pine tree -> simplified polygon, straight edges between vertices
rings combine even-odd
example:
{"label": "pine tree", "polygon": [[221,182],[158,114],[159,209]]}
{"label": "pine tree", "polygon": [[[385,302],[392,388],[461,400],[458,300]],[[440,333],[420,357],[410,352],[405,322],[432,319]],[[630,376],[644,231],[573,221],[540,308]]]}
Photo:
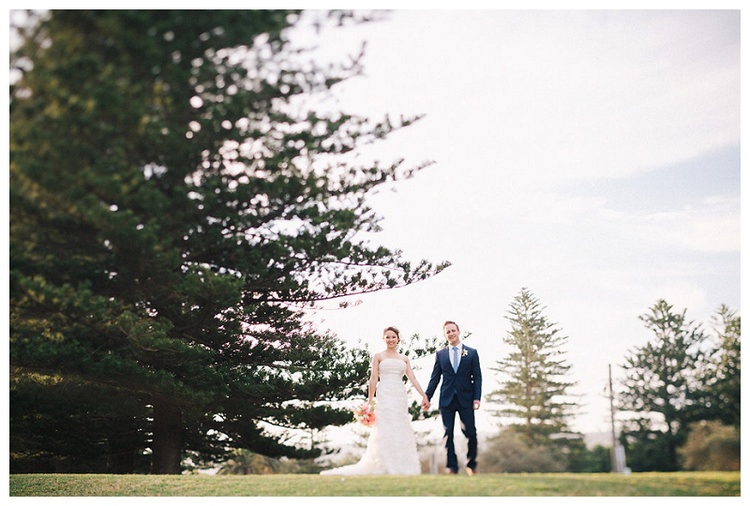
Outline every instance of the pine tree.
{"label": "pine tree", "polygon": [[639,317],[653,334],[653,339],[645,344],[630,351],[622,367],[626,373],[619,396],[619,410],[633,413],[621,436],[632,455],[629,461],[633,470],[644,471],[650,470],[671,471],[679,469],[677,449],[686,437],[689,424],[704,417],[701,402],[703,385],[700,379],[700,372],[705,364],[705,353],[702,347],[706,337],[699,325],[686,319],[686,309],[679,313],[674,311],[673,307],[661,298],[650,308],[649,312]]}
{"label": "pine tree", "polygon": [[712,319],[712,327],[714,331],[714,339],[707,359],[707,363],[702,373],[702,382],[705,386],[700,390],[708,397],[700,403],[707,411],[704,419],[709,420],[718,420],[739,429],[741,417],[741,348],[740,344],[741,336],[741,318],[726,305],[721,305]]}
{"label": "pine tree", "polygon": [[[569,434],[568,420],[576,404],[570,400],[569,389],[576,384],[568,379],[571,367],[566,361],[564,348],[568,338],[560,334],[561,330],[543,314],[544,309],[537,298],[525,287],[511,302],[506,318],[512,326],[503,342],[511,347],[511,352],[491,369],[498,375],[501,387],[490,394],[489,399],[502,405],[497,414],[517,420],[510,427],[520,434],[528,445],[543,446],[552,444],[553,436]],[[564,441],[562,437],[556,441]]]}

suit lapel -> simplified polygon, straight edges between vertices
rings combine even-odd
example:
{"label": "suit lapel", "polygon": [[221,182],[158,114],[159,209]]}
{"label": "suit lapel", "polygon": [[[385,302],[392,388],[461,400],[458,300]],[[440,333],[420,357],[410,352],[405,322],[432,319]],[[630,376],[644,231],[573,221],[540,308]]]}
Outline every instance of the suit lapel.
{"label": "suit lapel", "polygon": [[448,369],[453,370],[450,357],[450,351],[448,345],[441,350],[442,354],[442,359],[447,365]]}
{"label": "suit lapel", "polygon": [[459,355],[459,364],[457,372],[464,366],[464,363],[468,357],[471,351],[469,350],[472,350],[464,345],[460,354]]}

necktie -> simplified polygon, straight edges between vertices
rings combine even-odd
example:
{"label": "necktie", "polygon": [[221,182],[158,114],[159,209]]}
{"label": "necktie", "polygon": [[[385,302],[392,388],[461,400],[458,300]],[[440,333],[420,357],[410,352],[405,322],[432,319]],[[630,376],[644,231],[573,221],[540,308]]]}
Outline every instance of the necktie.
{"label": "necktie", "polygon": [[454,372],[457,372],[458,367],[459,363],[458,354],[458,349],[457,347],[453,347],[453,364]]}

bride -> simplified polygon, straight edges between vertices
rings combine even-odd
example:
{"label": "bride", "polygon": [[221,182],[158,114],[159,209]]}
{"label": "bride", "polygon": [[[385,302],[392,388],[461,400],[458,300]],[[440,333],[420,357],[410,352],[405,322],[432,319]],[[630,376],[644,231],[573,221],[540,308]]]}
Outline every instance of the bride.
{"label": "bride", "polygon": [[423,409],[429,409],[429,401],[414,374],[408,358],[396,351],[400,340],[399,330],[391,326],[384,329],[383,338],[387,348],[373,356],[368,389],[368,401],[371,405],[377,399],[375,423],[372,427],[365,452],[358,463],[320,472],[325,475],[401,474],[420,474],[421,468],[417,451],[415,435],[411,427],[411,417],[408,412],[406,386],[402,380],[405,374],[422,398]]}

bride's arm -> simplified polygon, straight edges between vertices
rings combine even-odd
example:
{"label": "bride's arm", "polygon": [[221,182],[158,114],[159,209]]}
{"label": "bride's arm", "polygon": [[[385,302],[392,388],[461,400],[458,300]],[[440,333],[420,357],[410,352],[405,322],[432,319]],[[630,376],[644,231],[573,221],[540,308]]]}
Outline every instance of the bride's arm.
{"label": "bride's arm", "polygon": [[426,400],[427,397],[421,386],[416,378],[408,358],[405,359],[406,365],[406,375],[419,394]]}
{"label": "bride's arm", "polygon": [[375,354],[372,359],[371,370],[369,382],[368,387],[368,402],[371,403],[373,402],[375,395],[377,383],[379,376],[379,354]]}

